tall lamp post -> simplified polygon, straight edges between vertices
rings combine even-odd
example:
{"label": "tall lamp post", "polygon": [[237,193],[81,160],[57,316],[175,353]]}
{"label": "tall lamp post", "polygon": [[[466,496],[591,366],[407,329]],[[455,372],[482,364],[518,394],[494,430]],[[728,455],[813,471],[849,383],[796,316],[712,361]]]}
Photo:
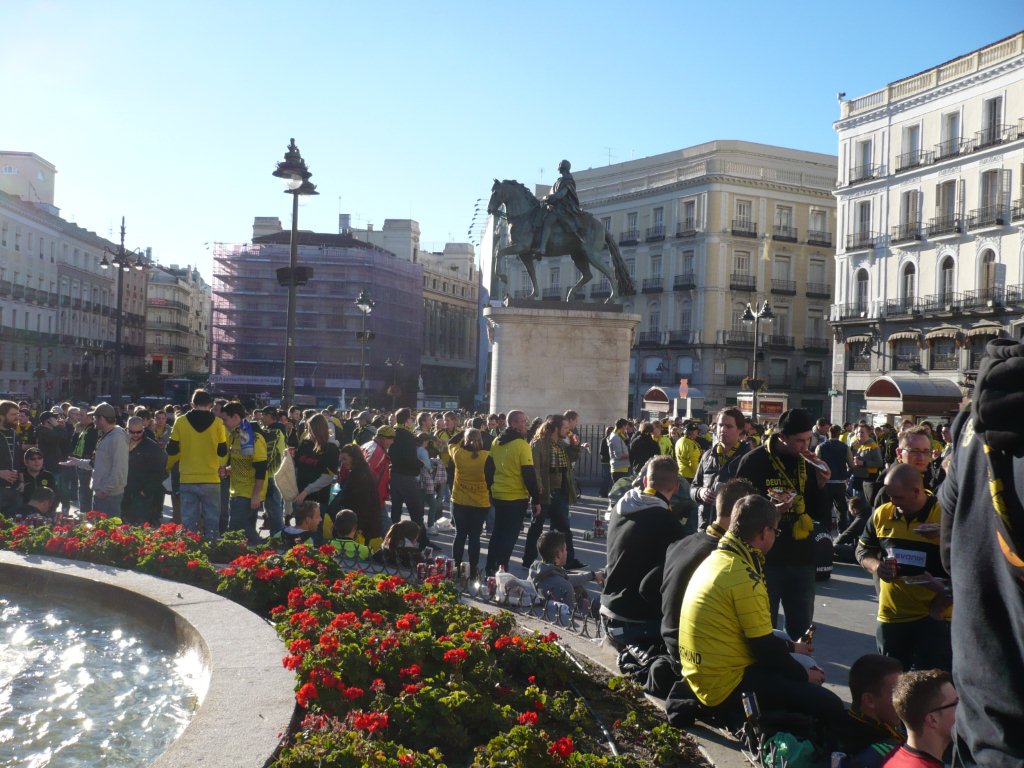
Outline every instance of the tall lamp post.
{"label": "tall lamp post", "polygon": [[392,369],[393,375],[393,381],[391,389],[391,410],[394,411],[396,403],[397,377],[399,368],[404,367],[404,362],[400,356],[396,360],[392,360],[390,357],[385,360],[385,365]]}
{"label": "tall lamp post", "polygon": [[760,308],[755,311],[750,303],[747,304],[741,319],[744,323],[752,323],[754,330],[754,346],[752,376],[750,380],[752,393],[752,420],[758,424],[758,391],[763,383],[758,377],[759,329],[760,321],[771,322],[775,316],[767,300],[765,300]]}
{"label": "tall lamp post", "polygon": [[365,359],[366,347],[375,334],[366,330],[367,319],[376,302],[370,297],[365,287],[360,293],[354,303],[362,314],[362,323],[361,330],[356,333],[360,344],[360,405],[365,408],[366,404],[365,387]]}
{"label": "tall lamp post", "polygon": [[114,407],[121,406],[122,383],[121,360],[122,349],[124,273],[132,269],[141,270],[145,268],[144,258],[140,251],[125,251],[125,220],[122,216],[119,247],[116,252],[104,246],[104,252],[100,265],[102,269],[116,268],[117,274],[114,362],[114,367],[111,394],[113,401]]}
{"label": "tall lamp post", "polygon": [[281,404],[286,407],[293,402],[295,391],[295,347],[297,287],[306,284],[312,276],[312,268],[298,266],[297,249],[297,222],[299,197],[306,195],[317,195],[316,186],[309,181],[311,176],[295,142],[293,137],[283,158],[272,175],[285,181],[286,188],[283,192],[293,195],[290,242],[289,267],[276,270],[279,284],[288,288],[285,360]]}

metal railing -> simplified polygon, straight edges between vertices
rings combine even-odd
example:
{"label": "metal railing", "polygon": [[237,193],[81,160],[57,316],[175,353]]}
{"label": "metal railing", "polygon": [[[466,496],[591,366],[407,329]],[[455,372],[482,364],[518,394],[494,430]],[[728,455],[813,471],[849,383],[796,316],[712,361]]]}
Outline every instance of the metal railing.
{"label": "metal railing", "polygon": [[639,232],[637,228],[620,232],[618,243],[622,245],[636,244],[639,239]]}
{"label": "metal railing", "polygon": [[638,345],[646,347],[657,346],[661,343],[662,333],[659,331],[643,331],[638,334]]}
{"label": "metal railing", "polygon": [[990,205],[969,211],[967,218],[967,223],[968,229],[974,229],[984,227],[1005,225],[1006,221],[1006,213],[1003,207],[998,205]]}
{"label": "metal railing", "polygon": [[680,329],[669,331],[669,344],[676,345],[689,343],[692,333],[691,329],[688,327],[684,327]]}
{"label": "metal railing", "polygon": [[962,151],[963,147],[963,141],[958,137],[948,139],[935,145],[934,156],[935,160],[940,160],[959,155]]}
{"label": "metal railing", "polygon": [[818,230],[809,230],[807,234],[807,244],[831,247],[833,243],[832,234],[831,232]]}
{"label": "metal railing", "polygon": [[866,164],[852,167],[850,171],[849,183],[854,184],[874,179],[881,175],[881,166],[873,164]]}
{"label": "metal railing", "polygon": [[961,233],[963,230],[961,221],[959,217],[954,215],[950,216],[943,215],[932,218],[929,222],[927,232],[928,236],[931,237],[948,234]]}
{"label": "metal railing", "polygon": [[895,243],[911,241],[920,241],[922,238],[922,228],[920,222],[905,222],[892,227],[891,232],[891,242]]}
{"label": "metal railing", "polygon": [[891,366],[891,370],[915,370],[920,368],[920,356],[916,354],[898,354],[892,353]]}
{"label": "metal railing", "polygon": [[663,224],[659,224],[647,228],[645,234],[645,240],[648,242],[665,239],[665,228]]}
{"label": "metal railing", "polygon": [[796,291],[796,282],[792,280],[772,278],[771,283],[771,291],[773,294],[788,295],[795,295]]}
{"label": "metal railing", "polygon": [[772,236],[774,240],[789,242],[796,242],[798,238],[798,232],[797,228],[787,225],[774,225]]}
{"label": "metal railing", "polygon": [[725,344],[753,345],[754,339],[753,331],[740,328],[741,329],[732,329],[724,332]]}
{"label": "metal railing", "polygon": [[661,293],[664,289],[664,280],[660,277],[652,277],[642,279],[642,293]]}
{"label": "metal railing", "polygon": [[872,360],[868,357],[864,357],[857,355],[849,359],[848,370],[860,372],[868,371],[872,371]]}
{"label": "metal railing", "polygon": [[611,294],[611,287],[608,281],[603,279],[590,289],[590,298],[608,298]]}
{"label": "metal railing", "polygon": [[932,152],[917,149],[898,155],[896,159],[895,170],[897,173],[926,165],[931,163],[934,156]]}
{"label": "metal railing", "polygon": [[730,288],[734,290],[751,291],[756,291],[756,276],[745,273],[733,272],[730,277]]}
{"label": "metal railing", "polygon": [[827,352],[830,348],[830,344],[829,339],[822,337],[818,337],[806,336],[804,339],[804,347],[805,351],[823,351]]}
{"label": "metal railing", "polygon": [[875,248],[878,238],[877,234],[871,231],[863,230],[846,234],[846,250],[871,249]]}
{"label": "metal railing", "polygon": [[885,307],[886,317],[892,317],[916,314],[920,311],[918,301],[915,297],[903,297],[905,298],[892,299],[886,300]]}
{"label": "metal railing", "polygon": [[552,287],[544,288],[542,292],[542,298],[545,300],[559,300],[565,297],[565,289],[556,286]]}
{"label": "metal railing", "polygon": [[832,286],[828,284],[809,282],[807,282],[806,293],[808,297],[817,298],[830,298],[832,294]]}
{"label": "metal railing", "polygon": [[732,219],[731,231],[732,235],[746,237],[757,237],[757,223],[750,220],[744,219]]}
{"label": "metal railing", "polygon": [[940,353],[932,352],[930,363],[931,370],[955,370],[959,368],[959,356],[957,352],[949,353]]}
{"label": "metal railing", "polygon": [[866,317],[869,310],[868,304],[856,302],[854,303],[838,304],[833,307],[837,319],[841,320],[855,318]]}
{"label": "metal railing", "polygon": [[772,334],[768,336],[768,343],[773,347],[777,349],[793,349],[795,346],[793,336],[781,334]]}
{"label": "metal railing", "polygon": [[1020,199],[1013,201],[1011,208],[1011,221],[1019,221],[1024,219],[1024,199]]}
{"label": "metal railing", "polygon": [[1003,286],[990,286],[983,288],[975,289],[966,291],[961,294],[961,306],[966,309],[981,307],[1000,306],[1004,305],[1005,293]]}
{"label": "metal railing", "polygon": [[679,290],[692,289],[696,287],[696,281],[695,274],[691,272],[684,273],[675,275],[673,279],[673,290]]}
{"label": "metal railing", "polygon": [[686,218],[681,221],[677,227],[676,234],[677,237],[689,237],[697,234],[696,221],[692,218]]}

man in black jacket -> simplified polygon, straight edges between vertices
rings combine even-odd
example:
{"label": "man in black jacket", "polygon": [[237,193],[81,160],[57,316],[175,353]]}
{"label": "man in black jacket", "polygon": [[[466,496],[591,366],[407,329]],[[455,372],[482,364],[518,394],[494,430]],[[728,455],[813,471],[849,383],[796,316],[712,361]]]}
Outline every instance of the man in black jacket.
{"label": "man in black jacket", "polygon": [[0,515],[6,515],[21,504],[21,495],[18,489],[20,482],[19,474],[24,471],[23,454],[16,428],[20,418],[18,404],[12,401],[0,401]]}
{"label": "man in black jacket", "polygon": [[772,626],[777,626],[780,602],[785,612],[785,629],[791,638],[800,638],[813,621],[815,590],[815,546],[812,534],[815,521],[829,527],[831,522],[831,500],[824,489],[831,475],[826,465],[815,466],[808,462],[817,458],[808,450],[814,421],[809,412],[799,407],[785,412],[780,418],[777,432],[743,458],[736,476],[750,480],[760,494],[770,498],[782,514],[779,525],[780,533],[766,560],[765,573],[770,602]]}
{"label": "man in black jacket", "polygon": [[422,493],[418,483],[422,463],[417,455],[415,439],[412,430],[414,426],[412,411],[408,408],[401,408],[395,414],[395,439],[388,451],[391,462],[390,489],[391,501],[391,522],[396,523],[401,520],[403,504],[407,507],[410,519],[419,525],[423,534],[418,541],[421,549],[429,545],[424,526],[424,507]]}
{"label": "man in black jacket", "polygon": [[715,497],[718,486],[734,477],[742,459],[749,450],[745,444],[740,442],[740,437],[743,432],[745,420],[741,411],[736,408],[726,408],[718,414],[715,425],[717,443],[702,455],[690,489],[691,499],[699,505],[699,527],[703,528],[710,524],[716,515]]}

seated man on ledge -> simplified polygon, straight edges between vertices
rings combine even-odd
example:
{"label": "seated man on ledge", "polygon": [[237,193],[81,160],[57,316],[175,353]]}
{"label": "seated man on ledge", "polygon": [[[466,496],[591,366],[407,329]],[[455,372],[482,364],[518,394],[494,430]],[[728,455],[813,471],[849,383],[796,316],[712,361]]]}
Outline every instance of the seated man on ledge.
{"label": "seated man on ledge", "polygon": [[734,507],[729,528],[712,554],[697,568],[684,595],[680,617],[679,647],[683,676],[699,703],[694,702],[693,715],[702,705],[712,717],[731,727],[743,721],[742,692],[756,693],[763,713],[771,710],[797,712],[816,718],[833,733],[845,714],[842,702],[834,693],[822,687],[825,675],[818,667],[801,665],[791,654],[811,655],[812,645],[786,640],[773,633],[767,589],[764,578],[764,557],[774,544],[781,512],[762,496],[750,495],[739,500]]}
{"label": "seated man on ledge", "polygon": [[893,692],[903,670],[902,664],[897,659],[877,654],[866,654],[855,661],[849,670],[849,686],[852,702],[841,727],[836,735],[838,748],[848,755],[853,764],[861,768],[879,768],[886,758],[906,740],[899,716],[894,707]]}

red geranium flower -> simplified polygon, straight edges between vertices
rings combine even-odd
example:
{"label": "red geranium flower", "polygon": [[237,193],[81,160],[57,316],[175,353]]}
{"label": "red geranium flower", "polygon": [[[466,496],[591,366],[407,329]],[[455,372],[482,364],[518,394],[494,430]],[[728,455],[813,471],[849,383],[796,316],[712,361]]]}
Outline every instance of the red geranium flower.
{"label": "red geranium flower", "polygon": [[319,691],[313,683],[307,681],[299,690],[296,695],[297,703],[304,708],[306,708],[311,700],[315,699],[319,696]]}
{"label": "red geranium flower", "polygon": [[537,713],[532,711],[528,711],[518,715],[517,722],[522,725],[528,725],[532,726],[537,724],[539,719]]}
{"label": "red geranium flower", "polygon": [[574,751],[574,746],[571,737],[566,736],[555,741],[548,749],[549,754],[558,759],[564,759],[569,757]]}
{"label": "red geranium flower", "polygon": [[468,652],[464,649],[460,648],[455,648],[444,653],[443,660],[445,663],[453,666],[458,666],[467,660],[468,656]]}

